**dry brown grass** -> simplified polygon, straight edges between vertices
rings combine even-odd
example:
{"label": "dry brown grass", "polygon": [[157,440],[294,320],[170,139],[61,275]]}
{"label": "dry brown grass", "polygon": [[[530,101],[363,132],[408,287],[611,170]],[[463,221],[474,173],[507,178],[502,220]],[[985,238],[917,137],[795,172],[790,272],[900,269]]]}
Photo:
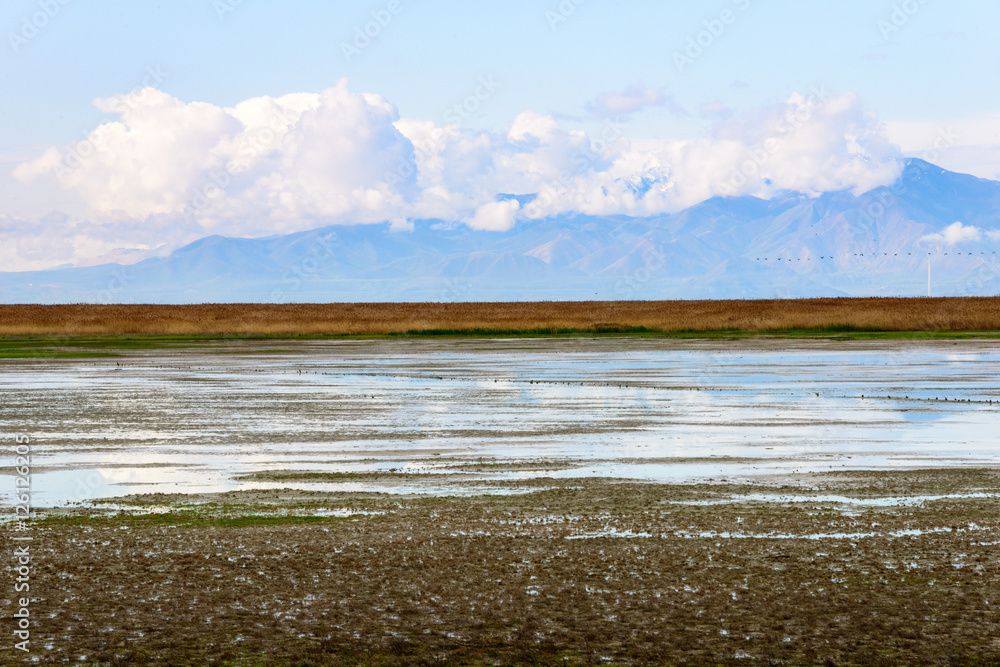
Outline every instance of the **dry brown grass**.
{"label": "dry brown grass", "polygon": [[273,335],[386,334],[417,330],[530,332],[544,330],[610,331],[640,328],[664,332],[731,330],[750,331],[839,328],[887,331],[1000,331],[1000,297],[972,297],[968,298],[845,298],[788,300],[631,301],[491,303],[351,303],[317,304],[73,305],[0,305],[0,335],[105,335],[130,334],[179,335]]}

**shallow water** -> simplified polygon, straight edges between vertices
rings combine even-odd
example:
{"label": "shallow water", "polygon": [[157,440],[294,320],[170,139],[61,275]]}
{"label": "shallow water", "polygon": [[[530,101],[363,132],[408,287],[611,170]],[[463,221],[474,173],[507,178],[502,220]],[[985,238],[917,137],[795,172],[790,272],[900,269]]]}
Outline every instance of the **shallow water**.
{"label": "shallow water", "polygon": [[[0,361],[0,425],[9,443],[16,432],[32,435],[34,503],[39,506],[136,493],[191,493],[249,488],[298,488],[462,493],[476,491],[475,480],[594,476],[673,481],[739,479],[754,475],[836,470],[988,465],[1000,463],[1000,344],[992,342],[834,341],[692,341],[603,338],[599,339],[421,340],[245,342],[212,349],[128,351],[120,359],[22,359]],[[261,471],[356,472],[393,470],[460,474],[454,487],[440,477],[316,484],[238,480],[234,476]],[[568,465],[563,469],[470,472],[453,467],[483,458],[510,461],[538,459]],[[13,456],[3,474],[12,474]]]}

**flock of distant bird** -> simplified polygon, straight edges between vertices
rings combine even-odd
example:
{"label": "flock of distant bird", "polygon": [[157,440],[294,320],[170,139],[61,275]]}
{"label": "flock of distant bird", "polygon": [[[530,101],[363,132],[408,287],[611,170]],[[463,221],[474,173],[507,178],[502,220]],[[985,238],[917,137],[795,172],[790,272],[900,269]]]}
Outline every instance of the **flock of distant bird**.
{"label": "flock of distant bird", "polygon": [[[967,252],[968,253],[957,252],[953,254],[957,255],[980,256],[986,256],[987,254],[984,250],[979,253]],[[786,261],[811,261],[813,257],[808,257],[803,260],[803,258],[785,258]],[[834,255],[821,255],[818,259],[835,259]],[[769,257],[756,257],[754,261],[769,261]],[[865,253],[852,253],[856,257],[866,257]],[[869,256],[876,257],[880,255],[877,253],[869,253]],[[948,256],[949,252],[940,253],[941,256]],[[778,257],[775,261],[783,261],[783,257]],[[882,256],[889,256],[889,253],[883,252]],[[902,253],[893,253],[892,256],[898,256]],[[905,254],[912,257],[913,253],[909,252]],[[926,255],[933,255],[934,253],[927,252]],[[997,255],[996,250],[990,254]]]}

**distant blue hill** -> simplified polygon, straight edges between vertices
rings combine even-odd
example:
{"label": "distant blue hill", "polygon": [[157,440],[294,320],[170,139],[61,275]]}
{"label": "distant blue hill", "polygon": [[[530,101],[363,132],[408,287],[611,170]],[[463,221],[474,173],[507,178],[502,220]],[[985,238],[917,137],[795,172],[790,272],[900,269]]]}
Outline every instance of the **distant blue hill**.
{"label": "distant blue hill", "polygon": [[[157,258],[124,267],[116,264],[42,271],[0,273],[0,301],[14,303],[115,302],[123,303],[539,300],[749,298],[926,294],[929,251],[933,295],[1000,295],[1000,183],[950,172],[920,160],[909,160],[897,184],[855,196],[843,191],[812,198],[791,192],[767,201],[751,197],[712,199],[673,214],[642,218],[571,215],[536,221],[522,221],[507,232],[485,232],[438,220],[416,221],[414,231],[391,231],[388,224],[325,227],[298,233],[254,239],[209,236]],[[920,241],[957,221],[983,229],[981,239],[951,246]],[[500,195],[528,203],[532,196]]]}

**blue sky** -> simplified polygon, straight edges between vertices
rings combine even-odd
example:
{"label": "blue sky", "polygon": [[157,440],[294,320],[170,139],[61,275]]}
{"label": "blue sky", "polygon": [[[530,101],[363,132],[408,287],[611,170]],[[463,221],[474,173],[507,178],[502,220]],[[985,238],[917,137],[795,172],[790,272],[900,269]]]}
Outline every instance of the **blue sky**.
{"label": "blue sky", "polygon": [[[168,74],[159,87],[180,99],[228,105],[257,95],[322,90],[346,75],[354,90],[378,92],[396,104],[404,116],[433,119],[464,96],[480,75],[490,74],[503,84],[503,92],[476,118],[476,126],[499,128],[524,109],[572,115],[598,94],[638,83],[665,88],[691,110],[719,100],[739,110],[770,102],[821,82],[836,91],[854,91],[886,120],[944,121],[996,112],[997,97],[989,78],[1000,70],[1000,5],[984,0],[947,3],[912,0],[919,10],[885,40],[878,21],[890,22],[896,3],[855,0],[840,2],[763,1],[698,3],[584,1],[553,30],[545,12],[559,13],[559,3],[531,1],[423,3],[399,0],[401,9],[377,40],[350,63],[338,48],[388,3],[303,1],[284,3],[245,0],[226,12],[209,0],[128,3],[66,0],[55,18],[15,54],[7,38],[0,62],[5,89],[0,147],[8,152],[28,145],[72,140],[101,118],[91,100],[130,90],[141,83],[147,67],[158,67]],[[679,72],[672,57],[726,8],[738,16],[694,64]],[[696,123],[680,122],[665,113],[650,113],[634,130],[650,137],[696,132]],[[41,10],[38,0],[5,1],[3,32],[19,33],[22,21]],[[745,88],[731,87],[736,80],[750,84]]]}
{"label": "blue sky", "polygon": [[[41,166],[11,178],[11,171],[52,149],[85,140],[103,123],[122,121],[118,112],[95,108],[95,99],[126,95],[148,83],[185,106],[196,102],[229,109],[247,100],[326,91],[345,79],[350,94],[375,93],[392,106],[395,117],[448,125],[450,109],[476,93],[484,79],[494,83],[487,99],[478,100],[458,129],[492,136],[491,170],[531,137],[549,148],[536,150],[530,167],[516,157],[507,165],[546,171],[536,160],[577,144],[576,131],[599,137],[613,114],[633,148],[657,145],[659,164],[621,152],[595,161],[634,163],[638,174],[679,172],[666,143],[735,137],[753,147],[751,125],[798,95],[821,89],[838,100],[850,95],[850,123],[831,117],[830,132],[846,126],[847,150],[882,155],[883,148],[851,143],[855,134],[882,134],[904,155],[921,155],[945,132],[952,136],[947,151],[932,154],[942,166],[990,178],[1000,176],[1000,107],[994,83],[1000,66],[1000,4],[983,0],[943,3],[932,0],[813,2],[782,0],[722,0],[696,3],[578,0],[425,3],[409,0],[339,3],[313,1],[197,0],[116,2],[67,0],[5,0],[0,20],[5,38],[0,48],[0,189],[0,216],[31,220],[55,211],[72,219],[148,222],[148,216],[181,211],[177,196],[168,204],[134,205],[136,197],[94,192],[96,181],[117,178],[105,170],[60,186],[38,176]],[[559,134],[522,134],[516,149],[498,140],[527,112],[555,121]],[[483,221],[516,213],[478,210],[485,203],[470,192],[448,197],[456,218]],[[284,231],[288,217],[366,219],[356,208],[321,207],[270,214]],[[267,222],[246,228],[188,217],[188,236],[204,231],[263,233]],[[379,206],[371,209],[372,218],[412,217],[435,208]],[[344,47],[381,15],[378,36],[348,57]],[[118,163],[158,159],[155,153],[135,151],[114,155]],[[863,185],[834,178],[809,181],[804,188]],[[170,142],[185,146],[187,126],[163,129]],[[675,207],[706,190],[691,186],[690,195],[673,200]],[[420,175],[413,187],[427,189],[430,176]],[[402,129],[405,139],[415,143],[416,129]],[[510,178],[496,188],[519,185]]]}

